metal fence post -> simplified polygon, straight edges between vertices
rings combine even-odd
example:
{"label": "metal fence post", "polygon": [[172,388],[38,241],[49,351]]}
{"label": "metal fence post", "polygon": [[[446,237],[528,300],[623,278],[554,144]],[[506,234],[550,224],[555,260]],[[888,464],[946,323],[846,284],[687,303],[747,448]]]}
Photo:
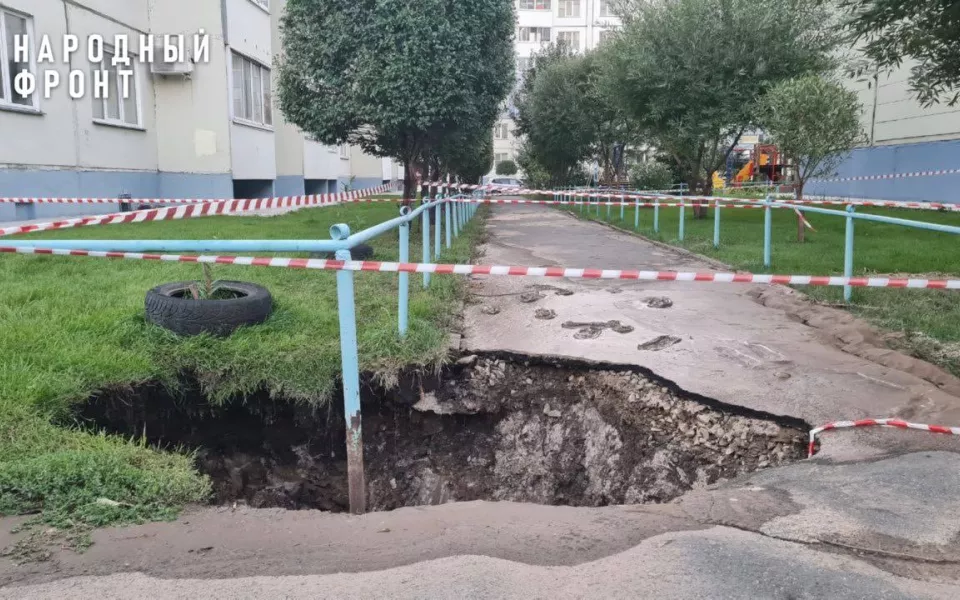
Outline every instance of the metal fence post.
{"label": "metal fence post", "polygon": [[686,206],[683,198],[681,196],[680,202],[680,206],[678,240],[682,242],[684,240],[685,226],[685,212]]}
{"label": "metal fence post", "polygon": [[716,199],[715,202],[714,225],[714,247],[719,249],[720,241],[720,208],[721,204],[719,199]]}
{"label": "metal fence post", "polygon": [[771,198],[769,194],[765,197],[764,204],[764,239],[763,260],[765,268],[771,268],[771,263],[772,228],[772,217]]}
{"label": "metal fence post", "polygon": [[459,233],[460,209],[460,203],[458,199],[452,200],[453,220],[453,233],[455,237],[459,237]]}
{"label": "metal fence post", "polygon": [[622,224],[623,220],[623,214],[626,209],[625,205],[624,207],[624,202],[627,202],[626,201],[623,196],[620,196],[620,221]]}
{"label": "metal fence post", "polygon": [[[338,315],[339,319],[344,407],[346,432],[346,447],[348,466],[348,490],[350,512],[354,514],[363,514],[366,510],[366,496],[363,451],[362,420],[360,400],[359,366],[358,359],[354,281],[353,271],[341,270],[337,272]],[[331,237],[340,240],[348,238],[350,234],[348,226],[344,224],[331,227]],[[335,256],[338,261],[351,261],[350,250],[338,250]]]}
{"label": "metal fence post", "polygon": [[[398,312],[398,327],[400,336],[405,336],[407,332],[408,322],[409,280],[409,273],[405,272],[399,272]],[[409,236],[410,226],[409,221],[402,223],[399,227],[399,263],[409,263]],[[407,216],[411,210],[405,206],[400,209],[401,216]]]}
{"label": "metal fence post", "polygon": [[[428,207],[422,212],[422,262],[426,264],[430,262],[430,248],[431,240],[430,231],[431,227],[430,214],[430,208]],[[423,287],[426,288],[430,286],[430,273],[424,271],[423,276]]]}
{"label": "metal fence post", "polygon": [[434,247],[434,259],[439,260],[441,249],[441,229],[442,221],[441,223],[442,209],[442,197],[438,197],[434,211],[435,223],[434,232],[435,236]]}
{"label": "metal fence post", "polygon": [[640,208],[639,204],[639,199],[635,199],[635,230],[639,231],[639,215],[640,217],[639,208]]}
{"label": "metal fence post", "polygon": [[659,208],[660,210],[659,202],[659,198],[654,198],[654,223],[653,227],[655,233],[659,233]]}
{"label": "metal fence post", "polygon": [[451,249],[452,223],[452,217],[451,213],[452,209],[452,200],[448,198],[444,202],[445,224],[445,234],[446,248]]}
{"label": "metal fence post", "polygon": [[[845,208],[848,215],[846,218],[845,243],[844,266],[844,276],[849,278],[853,276],[854,231],[855,223],[855,219],[851,216],[855,211],[855,205],[849,205]],[[852,295],[852,287],[848,285],[843,288],[844,302],[850,302]]]}

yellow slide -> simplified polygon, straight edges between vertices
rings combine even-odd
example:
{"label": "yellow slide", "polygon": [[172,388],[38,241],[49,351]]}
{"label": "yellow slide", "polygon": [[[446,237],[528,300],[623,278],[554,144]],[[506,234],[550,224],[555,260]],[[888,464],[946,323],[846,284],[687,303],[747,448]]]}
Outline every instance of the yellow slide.
{"label": "yellow slide", "polygon": [[723,189],[725,186],[725,180],[719,176],[719,173],[715,171],[713,174],[713,189]]}

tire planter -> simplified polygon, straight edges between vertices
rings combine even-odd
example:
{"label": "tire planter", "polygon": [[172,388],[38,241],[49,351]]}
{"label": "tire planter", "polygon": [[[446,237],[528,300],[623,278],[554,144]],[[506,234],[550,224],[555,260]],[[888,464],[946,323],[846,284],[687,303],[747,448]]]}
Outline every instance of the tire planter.
{"label": "tire planter", "polygon": [[217,336],[226,337],[242,326],[262,323],[270,316],[273,307],[271,294],[265,287],[249,283],[230,281],[219,281],[217,289],[230,291],[237,297],[225,299],[212,299],[196,300],[191,297],[189,287],[197,282],[181,282],[164,284],[148,291],[145,300],[146,318],[149,322],[184,336],[193,336],[207,333]]}

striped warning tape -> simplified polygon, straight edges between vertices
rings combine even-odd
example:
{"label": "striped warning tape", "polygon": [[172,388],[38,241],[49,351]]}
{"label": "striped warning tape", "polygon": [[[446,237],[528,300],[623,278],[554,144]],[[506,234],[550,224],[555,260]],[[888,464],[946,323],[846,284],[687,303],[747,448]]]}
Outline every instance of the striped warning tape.
{"label": "striped warning tape", "polygon": [[811,430],[809,436],[808,457],[812,457],[814,454],[817,437],[821,432],[837,429],[876,426],[905,429],[914,429],[943,434],[960,435],[960,427],[952,427],[911,423],[897,419],[885,418],[883,419],[865,419],[853,421],[837,421]]}
{"label": "striped warning tape", "polygon": [[[18,226],[0,227],[0,237],[43,231],[95,225],[103,225],[184,219],[188,218],[234,214],[264,210],[332,206],[345,203],[345,201],[329,200],[336,195],[328,196],[301,196],[264,199],[226,200],[168,207],[121,213],[115,213]],[[367,195],[377,194],[390,186],[382,186],[356,193]],[[373,199],[355,198],[351,202]]]}
{"label": "striped warning tape", "polygon": [[[222,198],[58,198],[36,197],[22,198],[0,197],[0,204],[153,204],[199,204],[223,202],[229,201]],[[374,188],[334,194],[310,194],[298,196],[278,196],[274,198],[253,198],[236,200],[240,202],[264,201],[271,202],[306,202],[312,205],[321,204],[331,204],[337,202],[347,202],[390,191],[394,188],[388,183]]]}
{"label": "striped warning tape", "polygon": [[[660,194],[652,194],[644,192],[620,192],[569,190],[557,190],[526,188],[518,188],[506,186],[466,184],[434,184],[423,184],[422,188],[429,192],[430,187],[441,189],[451,189],[507,192],[512,195],[562,196],[569,198],[596,198],[609,200],[620,199],[612,205],[634,206],[635,200],[654,200],[659,202],[659,206],[680,206],[680,204],[667,204],[663,201],[679,202],[687,206],[697,203],[711,203],[717,202],[749,204],[762,202],[762,200],[706,196]],[[794,204],[858,206],[951,211],[960,211],[960,204],[932,202],[891,201],[879,200],[856,200],[808,198],[797,200],[788,194],[776,194],[776,198],[787,198]],[[498,204],[569,204],[569,201],[484,198],[469,198],[462,201]]]}
{"label": "striped warning tape", "polygon": [[30,254],[179,262],[193,262],[325,270],[366,271],[538,277],[660,281],[799,285],[947,289],[960,289],[960,280],[904,279],[893,278],[791,275],[776,275],[744,273],[654,271],[484,265],[382,262],[374,261],[348,261],[263,257],[204,256],[94,251],[30,247],[0,247],[0,253]]}
{"label": "striped warning tape", "polygon": [[953,169],[929,170],[898,173],[835,178],[810,180],[818,182],[849,182],[862,181],[887,180],[935,176],[950,175],[960,173],[960,169]]}

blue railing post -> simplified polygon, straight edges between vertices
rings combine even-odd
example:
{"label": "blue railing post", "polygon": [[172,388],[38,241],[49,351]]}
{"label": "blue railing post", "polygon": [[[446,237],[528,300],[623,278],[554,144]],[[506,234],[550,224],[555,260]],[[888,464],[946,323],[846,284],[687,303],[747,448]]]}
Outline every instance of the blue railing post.
{"label": "blue railing post", "polygon": [[[341,270],[336,274],[338,300],[344,408],[345,414],[349,507],[352,514],[363,514],[366,510],[365,480],[363,454],[362,420],[360,400],[359,365],[357,341],[356,316],[353,271]],[[350,236],[349,228],[345,223],[331,227],[331,238],[343,240]],[[338,261],[351,261],[350,250],[338,250],[335,256]]]}
{"label": "blue railing post", "polygon": [[[428,208],[422,212],[422,260],[425,264],[430,263],[430,250],[431,240],[430,231],[431,227],[430,214],[430,209]],[[423,287],[425,288],[429,287],[430,281],[430,273],[424,271],[423,276]]]}
{"label": "blue railing post", "polygon": [[[398,327],[400,336],[405,336],[407,332],[408,322],[409,280],[409,273],[403,272],[399,272],[399,279],[398,308]],[[409,233],[410,227],[409,222],[405,222],[399,225],[399,263],[409,263]],[[400,209],[401,216],[406,216],[410,211],[409,207],[405,206]]]}
{"label": "blue railing post", "polygon": [[685,226],[685,210],[686,208],[684,199],[681,197],[680,201],[679,216],[679,221],[678,240],[682,242],[684,240]]}
{"label": "blue railing post", "polygon": [[625,215],[625,199],[622,195],[620,201],[620,222],[624,221]]}
{"label": "blue railing post", "polygon": [[607,203],[607,208],[606,221],[609,222],[611,218],[612,200],[609,198],[606,199]]}
{"label": "blue railing post", "polygon": [[659,233],[659,208],[660,210],[659,202],[659,198],[654,198],[654,223],[653,228],[655,233]]}
{"label": "blue railing post", "polygon": [[764,242],[763,257],[764,267],[770,268],[771,266],[772,225],[772,212],[770,195],[769,194],[765,197],[764,204]]}
{"label": "blue railing post", "polygon": [[451,249],[452,227],[452,216],[451,212],[453,209],[453,201],[449,198],[447,198],[444,203],[445,223],[445,234],[446,248]]}
{"label": "blue railing post", "polygon": [[635,201],[635,230],[639,231],[639,222],[640,210],[639,212],[640,206],[639,207],[640,202],[638,198]]}
{"label": "blue railing post", "polygon": [[714,227],[714,247],[719,249],[720,241],[720,208],[721,204],[719,199],[715,199]]}
{"label": "blue railing post", "polygon": [[453,218],[453,233],[455,237],[459,237],[460,209],[460,203],[456,198],[451,201],[453,213],[452,220]]}
{"label": "blue railing post", "polygon": [[[855,211],[855,205],[849,205],[845,208],[848,215],[846,218],[845,241],[844,268],[844,276],[848,278],[853,276],[854,231],[855,224],[855,220],[852,215]],[[852,286],[844,286],[843,293],[844,301],[849,303],[852,297]]]}
{"label": "blue railing post", "polygon": [[434,256],[435,260],[439,260],[441,249],[442,203],[442,196],[438,197],[434,211],[435,223],[434,232],[435,236],[434,247]]}

